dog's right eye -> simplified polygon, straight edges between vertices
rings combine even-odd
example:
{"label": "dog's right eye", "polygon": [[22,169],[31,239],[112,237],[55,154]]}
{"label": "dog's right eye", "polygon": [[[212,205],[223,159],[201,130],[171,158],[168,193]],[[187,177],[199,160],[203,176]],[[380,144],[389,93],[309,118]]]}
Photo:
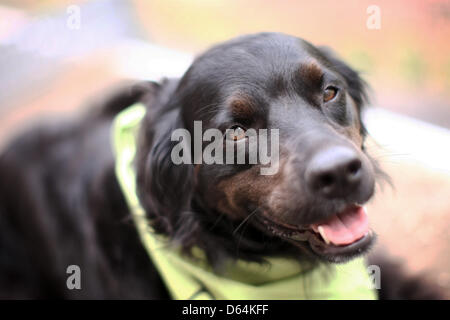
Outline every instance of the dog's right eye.
{"label": "dog's right eye", "polygon": [[239,126],[236,125],[227,130],[226,137],[226,139],[233,141],[238,141],[245,138],[245,134],[246,130],[243,127]]}
{"label": "dog's right eye", "polygon": [[337,88],[332,86],[329,86],[325,89],[323,97],[323,101],[326,102],[330,101],[336,97],[338,90]]}

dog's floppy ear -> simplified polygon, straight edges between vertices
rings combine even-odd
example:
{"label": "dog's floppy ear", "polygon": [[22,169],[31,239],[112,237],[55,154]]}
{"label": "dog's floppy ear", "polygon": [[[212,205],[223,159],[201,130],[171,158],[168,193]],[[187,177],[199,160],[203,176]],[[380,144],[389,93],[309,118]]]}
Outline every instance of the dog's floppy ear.
{"label": "dog's floppy ear", "polygon": [[93,104],[98,106],[95,108],[89,107],[89,119],[108,118],[115,117],[120,112],[133,104],[141,101],[145,101],[150,97],[154,96],[157,91],[159,91],[161,84],[153,81],[129,81],[127,80],[114,87],[110,92],[108,92],[97,101],[93,101]]}
{"label": "dog's floppy ear", "polygon": [[147,112],[140,131],[137,154],[137,185],[139,198],[155,231],[161,233],[172,236],[179,227],[183,213],[190,210],[190,205],[193,187],[193,164],[175,164],[171,158],[172,149],[180,142],[170,139],[174,130],[184,128],[180,113],[180,109],[176,104],[170,101],[176,86],[176,80],[163,82],[160,88],[153,98],[147,101]]}
{"label": "dog's floppy ear", "polygon": [[[347,83],[348,91],[350,95],[354,101],[360,113],[365,105],[368,103],[368,86],[366,82],[361,78],[358,72],[353,69],[339,58],[338,57],[333,50],[328,47],[320,46],[318,49],[323,58],[323,62],[327,64],[327,66],[338,73],[344,78]],[[361,133],[365,136],[366,131],[361,121]]]}

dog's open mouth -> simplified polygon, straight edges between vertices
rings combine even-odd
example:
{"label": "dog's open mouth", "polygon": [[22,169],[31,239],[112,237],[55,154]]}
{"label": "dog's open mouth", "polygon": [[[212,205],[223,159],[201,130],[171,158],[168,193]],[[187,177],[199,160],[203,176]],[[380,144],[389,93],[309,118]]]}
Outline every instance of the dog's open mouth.
{"label": "dog's open mouth", "polygon": [[366,211],[364,207],[359,205],[350,205],[344,210],[331,216],[324,220],[305,226],[296,226],[284,223],[277,222],[264,216],[263,222],[272,233],[293,243],[301,243],[308,242],[312,250],[318,255],[330,261],[339,262],[346,260],[359,254],[367,250],[374,238],[373,232],[370,230]]}

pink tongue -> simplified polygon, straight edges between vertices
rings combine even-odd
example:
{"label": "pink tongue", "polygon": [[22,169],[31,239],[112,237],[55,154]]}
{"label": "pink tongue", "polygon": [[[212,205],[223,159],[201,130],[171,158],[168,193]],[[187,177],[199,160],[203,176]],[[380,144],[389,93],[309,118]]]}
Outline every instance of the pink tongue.
{"label": "pink tongue", "polygon": [[360,206],[334,216],[330,219],[326,221],[313,226],[316,231],[319,226],[323,228],[322,232],[325,234],[327,239],[332,243],[336,245],[348,245],[363,237],[369,230],[368,220],[366,212],[364,208]]}

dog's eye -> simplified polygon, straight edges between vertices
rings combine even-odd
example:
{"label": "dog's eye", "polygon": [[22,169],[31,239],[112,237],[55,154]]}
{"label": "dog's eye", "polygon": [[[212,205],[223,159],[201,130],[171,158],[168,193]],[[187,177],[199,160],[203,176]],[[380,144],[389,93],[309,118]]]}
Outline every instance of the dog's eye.
{"label": "dog's eye", "polygon": [[329,86],[325,89],[323,97],[323,101],[326,102],[330,101],[334,98],[336,97],[338,90],[337,88],[332,86]]}
{"label": "dog's eye", "polygon": [[242,139],[245,138],[245,129],[239,126],[234,126],[227,130],[227,133],[226,137],[228,140],[237,141]]}

